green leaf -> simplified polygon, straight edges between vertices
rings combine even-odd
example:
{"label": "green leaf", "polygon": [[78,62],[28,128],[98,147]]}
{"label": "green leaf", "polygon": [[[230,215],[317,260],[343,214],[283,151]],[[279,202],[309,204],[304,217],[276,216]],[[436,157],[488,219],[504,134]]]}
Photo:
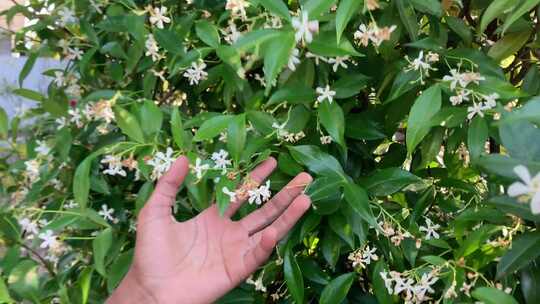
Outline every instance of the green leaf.
{"label": "green leaf", "polygon": [[366,88],[369,82],[370,78],[362,74],[358,73],[349,73],[351,74],[346,74],[333,84],[332,88],[336,93],[335,98],[339,99],[352,97],[358,94],[362,89]]}
{"label": "green leaf", "polygon": [[5,111],[1,106],[0,109],[0,138],[6,138],[8,137],[9,125],[9,119],[6,112]]}
{"label": "green leaf", "polygon": [[354,15],[359,12],[360,8],[363,4],[362,1],[356,0],[342,0],[339,4],[336,14],[336,28],[337,44],[340,41],[342,34],[346,27],[349,22]]}
{"label": "green leaf", "polygon": [[267,106],[270,105],[280,103],[285,101],[291,104],[297,104],[299,103],[307,105],[311,105],[316,97],[315,89],[304,86],[295,86],[286,86],[281,88],[274,93],[268,100],[266,104]]}
{"label": "green leaf", "polygon": [[485,152],[485,144],[488,138],[488,127],[486,122],[484,118],[477,116],[472,121],[469,127],[468,132],[468,139],[467,143],[471,159],[475,160],[478,157]]}
{"label": "green leaf", "polygon": [[210,46],[214,48],[218,47],[220,43],[220,39],[219,34],[217,28],[213,24],[208,21],[204,20],[201,20],[196,23],[195,28],[196,33],[199,38],[205,43]]}
{"label": "green leaf", "polygon": [[227,135],[227,148],[236,164],[238,164],[240,158],[245,146],[246,138],[246,114],[241,114],[233,118],[230,122],[228,126]]}
{"label": "green leaf", "polygon": [[486,304],[519,304],[512,296],[507,294],[503,291],[493,287],[480,287],[471,292],[471,294],[474,298],[481,301]]}
{"label": "green leaf", "polygon": [[373,270],[372,279],[375,297],[377,298],[378,303],[383,304],[391,304],[393,303],[392,299],[392,295],[389,294],[384,281],[381,275],[381,272],[388,272],[388,267],[382,259],[375,264],[375,266]]}
{"label": "green leaf", "polygon": [[533,124],[526,121],[516,121],[512,123],[505,123],[500,125],[499,132],[502,143],[507,150],[509,155],[513,158],[524,161],[540,161],[540,140],[540,130]]}
{"label": "green leaf", "polygon": [[368,111],[363,112],[351,114],[346,117],[346,123],[345,136],[351,138],[362,140],[373,140],[385,138],[384,129],[382,125],[374,119],[373,115],[374,114]]}
{"label": "green leaf", "polygon": [[221,177],[219,181],[216,186],[216,201],[220,215],[223,216],[224,213],[230,204],[231,203],[230,198],[228,195],[223,192],[224,187],[225,187],[230,191],[234,192],[237,188],[237,182],[225,177]]}
{"label": "green leaf", "polygon": [[113,239],[112,230],[111,228],[106,228],[98,234],[92,242],[93,246],[93,250],[94,264],[96,269],[102,276],[106,277],[107,273],[105,269],[106,264],[105,263],[106,256],[112,244]]}
{"label": "green leaf", "polygon": [[305,192],[311,199],[312,205],[315,211],[319,214],[325,215],[330,214],[334,212],[340,207],[341,193],[341,188],[343,185],[343,181],[339,179],[328,177],[321,177],[315,179],[307,188]]}
{"label": "green leaf", "polygon": [[347,218],[339,212],[337,212],[328,216],[328,223],[331,229],[344,241],[349,245],[351,249],[355,249],[355,242],[351,224],[347,222]]}
{"label": "green leaf", "polygon": [[9,291],[2,277],[0,277],[0,302],[3,303],[11,303],[15,301],[10,297]]}
{"label": "green leaf", "polygon": [[45,98],[42,94],[36,91],[28,89],[22,88],[18,88],[13,90],[13,93],[28,99],[38,101],[40,102],[44,100]]}
{"label": "green leaf", "polygon": [[229,115],[218,115],[207,120],[202,124],[193,138],[194,141],[199,141],[208,140],[213,138],[218,135],[227,128],[235,116]]}
{"label": "green leaf", "polygon": [[9,274],[8,279],[8,284],[11,290],[22,297],[26,299],[32,299],[35,303],[40,301],[36,301],[39,290],[39,276],[38,271],[39,267],[35,261],[27,259],[23,260],[14,267]]}
{"label": "green leaf", "polygon": [[135,116],[126,110],[120,107],[116,106],[114,109],[117,124],[124,134],[125,134],[130,138],[140,143],[144,143],[144,137],[143,132],[138,121]]}
{"label": "green leaf", "polygon": [[318,111],[318,116],[322,125],[330,135],[334,141],[341,145],[344,149],[346,148],[344,136],[345,125],[344,127],[345,120],[343,112],[341,108],[337,102],[331,102],[325,101],[320,104]]}
{"label": "green leaf", "polygon": [[440,1],[436,0],[410,0],[410,1],[415,9],[421,12],[433,15],[437,17],[441,17],[443,13],[443,9]]}
{"label": "green leaf", "polygon": [[138,214],[140,210],[144,207],[145,204],[148,200],[154,189],[154,183],[151,181],[147,181],[142,185],[137,194],[137,197],[135,202],[135,206],[136,214]]}
{"label": "green leaf", "polygon": [[479,33],[483,33],[489,24],[494,20],[499,17],[503,16],[506,11],[516,5],[516,1],[502,0],[493,0],[484,12],[483,16],[482,16],[480,25],[479,29]]}
{"label": "green leaf", "polygon": [[289,10],[286,4],[281,0],[257,0],[262,6],[270,12],[284,19],[289,20],[290,20],[290,15]]}
{"label": "green leaf", "polygon": [[299,146],[288,146],[291,156],[298,162],[305,165],[309,170],[319,175],[332,177],[336,177],[342,180],[346,180],[346,176],[339,162],[332,156],[322,151],[319,147],[310,145],[301,145]]}
{"label": "green leaf", "polygon": [[537,263],[531,263],[528,267],[524,267],[521,271],[521,275],[520,280],[521,290],[523,294],[526,304],[533,304],[540,303],[540,265]]}
{"label": "green leaf", "polygon": [[416,147],[429,132],[431,128],[431,120],[441,107],[442,100],[441,99],[441,90],[439,85],[435,84],[423,92],[416,100],[411,109],[407,123],[406,138],[407,149],[408,153],[412,155]]}
{"label": "green leaf", "polygon": [[87,204],[90,187],[90,177],[89,179],[91,165],[94,158],[89,156],[83,161],[79,164],[75,172],[73,184],[73,190],[75,202],[82,208],[85,208]]}
{"label": "green leaf", "polygon": [[185,55],[184,47],[182,43],[183,40],[181,35],[174,31],[169,29],[157,29],[153,31],[155,38],[158,43],[158,45],[167,51],[171,54],[176,55]]}
{"label": "green leaf", "polygon": [[351,182],[347,182],[349,183],[344,184],[344,190],[345,198],[348,203],[367,223],[373,227],[378,227],[377,222],[375,218],[371,209],[370,204],[369,198],[365,190],[361,187]]}
{"label": "green leaf", "polygon": [[360,180],[360,184],[364,186],[366,190],[375,196],[384,196],[392,194],[411,184],[422,181],[420,178],[407,171],[397,168],[388,168],[386,169],[379,170],[367,177]]}
{"label": "green leaf", "polygon": [[171,130],[175,144],[181,149],[185,149],[188,147],[189,141],[187,137],[187,135],[183,128],[183,123],[179,113],[178,107],[174,107],[173,111],[171,115]]}
{"label": "green leaf", "polygon": [[109,274],[107,278],[107,289],[111,294],[125,276],[129,270],[132,263],[133,255],[133,250],[128,251],[123,253],[119,255],[117,259],[111,264]]}
{"label": "green leaf", "polygon": [[494,59],[495,61],[499,62],[513,55],[521,49],[528,41],[532,33],[528,30],[512,33],[506,35],[501,39],[496,42],[488,51],[487,55]]}
{"label": "green leaf", "polygon": [[502,32],[505,33],[508,28],[515,22],[524,15],[528,13],[530,11],[536,6],[540,3],[540,0],[523,0],[519,6],[513,9],[511,13],[505,21],[505,22],[502,27]]}
{"label": "green leaf", "polygon": [[83,269],[78,279],[78,283],[80,284],[81,292],[81,302],[82,304],[86,304],[88,301],[89,294],[90,290],[91,282],[93,272],[93,268],[87,268]]}
{"label": "green leaf", "polygon": [[[292,31],[285,31],[280,35],[267,41],[267,42],[263,44],[264,64],[265,82],[268,84],[272,84],[281,71],[288,62],[289,57],[294,47],[295,43],[294,35]],[[273,86],[267,85],[265,92],[267,95]]]}
{"label": "green leaf", "polygon": [[327,57],[350,56],[354,56],[359,57],[364,56],[358,52],[348,39],[345,37],[341,37],[340,41],[337,44],[337,37],[335,31],[323,31],[318,34],[314,39],[308,46],[309,51],[317,55]]}
{"label": "green leaf", "polygon": [[455,32],[463,41],[465,45],[469,46],[471,44],[472,40],[472,34],[469,28],[461,18],[459,18],[452,16],[445,16],[445,19],[447,23],[451,30]]}
{"label": "green leaf", "polygon": [[342,302],[345,298],[355,278],[355,273],[347,273],[339,276],[331,281],[323,290],[320,298],[319,303],[324,304],[338,304]]}
{"label": "green leaf", "polygon": [[22,87],[25,79],[30,73],[33,68],[38,57],[39,53],[35,52],[33,52],[29,54],[27,59],[24,65],[19,74],[18,83],[19,81],[19,86]]}
{"label": "green leaf", "polygon": [[330,7],[337,1],[335,0],[309,0],[305,2],[303,9],[309,13],[310,20],[314,19],[318,19],[320,16],[322,14],[329,11]]}
{"label": "green leaf", "polygon": [[[254,47],[257,47],[261,45],[265,42],[282,34],[280,31],[272,29],[259,29],[257,30],[251,31],[240,37],[232,46],[240,52],[244,52]],[[281,1],[271,1],[276,3]]]}
{"label": "green leaf", "polygon": [[144,127],[143,132],[150,136],[158,134],[161,129],[162,125],[163,118],[163,114],[161,110],[153,101],[149,100],[145,100],[144,104],[142,106],[140,111],[141,115],[141,123]]}
{"label": "green leaf", "polygon": [[512,241],[512,248],[506,252],[506,253],[501,259],[497,267],[497,278],[501,279],[503,277],[519,270],[535,260],[540,254],[540,232],[536,231],[537,232],[526,232]]}
{"label": "green leaf", "polygon": [[302,273],[293,254],[289,249],[285,254],[283,266],[284,275],[286,284],[289,291],[293,298],[296,303],[304,303],[304,284],[303,280]]}
{"label": "green leaf", "polygon": [[101,47],[100,52],[103,54],[108,54],[112,56],[113,57],[123,59],[127,59],[127,55],[120,44],[116,41],[112,41],[107,43]]}
{"label": "green leaf", "polygon": [[410,2],[405,0],[396,0],[395,2],[402,22],[409,36],[412,41],[416,41],[418,39],[418,35],[419,27],[414,9]]}

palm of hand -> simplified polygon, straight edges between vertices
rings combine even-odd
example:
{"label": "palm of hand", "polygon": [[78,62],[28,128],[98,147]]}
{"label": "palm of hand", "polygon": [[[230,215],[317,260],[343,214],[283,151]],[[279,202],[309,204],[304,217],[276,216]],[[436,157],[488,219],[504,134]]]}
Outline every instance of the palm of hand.
{"label": "palm of hand", "polygon": [[[134,262],[131,269],[140,288],[157,303],[209,303],[216,300],[244,280],[262,264],[270,255],[277,241],[283,237],[310,206],[309,198],[301,193],[307,183],[311,182],[311,177],[304,173],[300,174],[264,206],[241,220],[233,222],[230,218],[244,201],[239,199],[231,204],[224,217],[219,215],[216,205],[210,207],[191,220],[184,222],[178,222],[171,216],[171,206],[174,202],[177,190],[188,170],[187,159],[180,157],[160,180],[152,196],[139,215]],[[275,168],[275,160],[270,159],[257,167],[249,176],[260,184]]]}

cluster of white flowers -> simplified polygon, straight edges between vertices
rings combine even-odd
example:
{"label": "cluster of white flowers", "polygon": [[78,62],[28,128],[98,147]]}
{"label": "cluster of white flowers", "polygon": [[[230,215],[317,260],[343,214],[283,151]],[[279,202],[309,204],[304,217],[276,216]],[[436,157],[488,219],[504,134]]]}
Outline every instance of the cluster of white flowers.
{"label": "cluster of white flowers", "polygon": [[206,171],[210,169],[210,165],[205,163],[203,163],[202,159],[198,158],[197,158],[193,167],[192,165],[192,170],[195,175],[197,179],[201,179],[205,173]]}
{"label": "cluster of white flowers", "polygon": [[155,61],[159,61],[162,57],[163,56],[159,54],[159,47],[153,35],[154,34],[148,34],[147,39],[145,42],[145,46],[146,50],[145,55],[147,56],[151,56],[152,60]]}
{"label": "cluster of white flowers", "polygon": [[148,7],[147,9],[150,14],[150,18],[149,19],[150,23],[160,29],[163,29],[165,23],[170,23],[171,19],[170,18],[166,16],[167,12],[167,7],[161,6],[160,8],[156,8]]}
{"label": "cluster of white flowers", "polygon": [[484,81],[486,79],[478,73],[472,71],[460,72],[459,68],[450,70],[450,75],[446,75],[443,77],[443,81],[450,82],[450,89],[456,94],[450,98],[452,105],[456,106],[466,101],[472,101],[473,105],[467,108],[468,114],[468,119],[472,119],[477,115],[484,117],[484,111],[492,109],[496,106],[496,101],[500,96],[496,93],[487,95],[479,94],[471,90],[467,89],[468,85],[472,83],[479,85],[480,81]]}
{"label": "cluster of white flowers", "polygon": [[24,162],[25,166],[25,175],[29,183],[33,183],[39,179],[40,171],[39,173],[41,163],[36,159],[32,159]]}
{"label": "cluster of white flowers", "polygon": [[109,124],[115,120],[115,116],[114,112],[112,108],[114,104],[114,100],[107,100],[103,99],[99,101],[94,103],[87,103],[84,108],[83,113],[88,121],[95,120],[102,120]]}
{"label": "cluster of white flowers", "polygon": [[242,34],[237,28],[235,23],[233,19],[229,19],[228,26],[224,29],[220,29],[220,30],[224,36],[224,39],[227,43],[232,44],[236,42],[242,35]]}
{"label": "cluster of white flowers", "polygon": [[38,236],[39,230],[38,223],[34,221],[33,222],[30,218],[24,217],[26,218],[21,218],[18,222],[22,229],[25,234],[25,238],[29,240],[30,240],[34,239],[37,234]]}
{"label": "cluster of white flowers", "polygon": [[74,24],[78,22],[78,18],[75,16],[75,12],[67,7],[63,6],[58,12],[59,19],[57,22],[58,26],[65,27],[70,24]]}
{"label": "cluster of white flowers", "polygon": [[374,46],[378,47],[385,41],[390,40],[391,35],[395,30],[397,28],[396,25],[381,27],[374,23],[370,23],[369,25],[361,24],[358,29],[354,34],[355,40],[361,45],[365,47],[369,46],[369,42],[372,42]]}
{"label": "cluster of white flowers", "polygon": [[283,140],[287,142],[294,143],[300,140],[305,137],[305,132],[301,131],[297,133],[292,133],[285,129],[285,122],[284,124],[272,123],[272,128],[276,129],[276,132],[278,139]]}
{"label": "cluster of white flowers", "polygon": [[425,238],[426,240],[435,239],[439,239],[439,235],[437,231],[441,226],[438,224],[433,224],[433,223],[429,218],[425,217],[426,226],[421,226],[420,225],[419,230],[425,232],[426,234]]}
{"label": "cluster of white flowers", "polygon": [[319,29],[319,25],[318,21],[314,20],[309,21],[309,16],[307,11],[299,11],[299,17],[292,17],[292,24],[295,31],[295,38],[296,42],[301,42],[304,44],[311,43],[313,39],[313,34],[318,33]]}
{"label": "cluster of white flowers", "polygon": [[331,143],[332,141],[332,137],[328,135],[322,135],[320,138],[320,140],[321,144],[326,145]]}
{"label": "cluster of white flowers", "polygon": [[[391,241],[395,246],[399,246],[404,239],[407,238],[412,238],[412,235],[407,231],[405,231],[401,228],[394,228],[394,227],[390,222],[386,221],[384,222],[379,222],[378,224],[380,229],[385,237],[390,238]],[[378,234],[378,230],[376,230],[377,232]]]}
{"label": "cluster of white flowers", "polygon": [[424,79],[429,76],[430,71],[434,71],[438,70],[431,65],[439,61],[439,56],[437,53],[429,52],[424,57],[424,52],[420,51],[419,56],[411,61],[407,55],[405,58],[409,64],[405,71],[419,71],[420,75],[416,81],[420,81],[421,85],[425,83]]}
{"label": "cluster of white flowers", "polygon": [[524,165],[518,165],[514,169],[515,174],[522,180],[513,183],[509,187],[507,191],[508,195],[512,197],[518,197],[521,202],[525,202],[530,201],[531,208],[532,214],[540,214],[540,172],[533,177],[531,175],[528,169]]}
{"label": "cluster of white flowers", "polygon": [[190,85],[194,85],[198,84],[201,80],[203,80],[207,78],[208,74],[204,69],[206,68],[206,64],[201,60],[192,63],[190,68],[189,68],[184,72],[183,76],[187,78],[189,81]]}
{"label": "cluster of white flowers", "polygon": [[30,50],[35,46],[39,45],[40,40],[38,36],[37,32],[36,32],[32,30],[29,30],[25,32],[24,39],[24,45],[26,49]]}
{"label": "cluster of white flowers", "polygon": [[225,9],[231,11],[231,15],[233,18],[240,17],[244,20],[246,19],[246,8],[250,5],[248,1],[242,0],[227,0],[225,7]]}
{"label": "cluster of white flowers", "polygon": [[330,103],[334,102],[333,101],[333,99],[336,94],[336,92],[332,90],[331,89],[329,85],[326,85],[326,87],[318,87],[316,88],[317,98],[316,105],[326,100]]}
{"label": "cluster of white flowers", "polygon": [[348,255],[348,260],[352,262],[352,267],[355,268],[362,268],[360,269],[366,268],[367,265],[371,264],[372,261],[377,261],[379,257],[375,254],[376,248],[370,248],[368,244],[364,248],[360,248],[352,252]]}
{"label": "cluster of white flowers", "polygon": [[438,272],[438,268],[434,268],[432,271],[422,274],[419,280],[416,280],[410,275],[393,271],[388,272],[384,271],[380,273],[381,278],[384,280],[385,286],[389,294],[400,295],[405,299],[405,303],[420,303],[432,300],[428,295],[434,293],[434,289],[432,287],[438,280],[437,276]]}
{"label": "cluster of white flowers", "polygon": [[48,146],[47,142],[40,140],[36,140],[37,147],[33,150],[37,153],[38,157],[47,157],[51,150],[51,148],[52,147]]}
{"label": "cluster of white flowers", "polygon": [[211,158],[214,162],[214,169],[222,170],[222,175],[226,174],[227,172],[227,167],[231,165],[232,164],[230,159],[228,159],[228,157],[229,153],[222,149],[220,151],[212,153]]}
{"label": "cluster of white flowers", "polygon": [[266,293],[267,290],[262,281],[264,275],[264,271],[263,273],[261,273],[257,279],[258,280],[253,280],[253,275],[250,275],[246,281],[247,285],[248,284],[254,285],[256,291],[262,291],[260,292]]}
{"label": "cluster of white flowers", "polygon": [[122,160],[120,156],[110,155],[106,155],[100,162],[108,166],[103,170],[103,173],[113,176],[118,175],[124,177],[128,174],[123,168],[124,167],[128,168],[130,171],[135,170],[135,179],[138,180],[139,178],[139,170],[137,166],[137,161],[131,157],[126,159]]}
{"label": "cluster of white flowers", "polygon": [[156,180],[160,178],[165,172],[169,170],[171,166],[175,159],[173,155],[173,151],[171,147],[167,147],[165,153],[159,151],[154,154],[152,158],[146,161],[147,164],[153,167],[151,175],[151,179]]}
{"label": "cluster of white flowers", "polygon": [[300,53],[299,49],[298,48],[294,48],[291,52],[290,57],[289,55],[288,66],[287,64],[288,68],[292,71],[295,71],[298,64],[300,64],[301,60],[299,59]]}
{"label": "cluster of white flowers", "polygon": [[74,98],[80,98],[81,94],[81,88],[78,83],[79,79],[79,75],[75,73],[71,73],[65,74],[64,71],[54,71],[54,78],[53,82],[59,87],[66,87],[65,92],[70,96]]}
{"label": "cluster of white flowers", "polygon": [[249,190],[248,191],[249,198],[248,201],[251,204],[255,203],[255,204],[259,205],[266,201],[270,199],[271,195],[270,186],[270,182],[271,181],[267,180],[266,184],[262,185],[257,188]]}

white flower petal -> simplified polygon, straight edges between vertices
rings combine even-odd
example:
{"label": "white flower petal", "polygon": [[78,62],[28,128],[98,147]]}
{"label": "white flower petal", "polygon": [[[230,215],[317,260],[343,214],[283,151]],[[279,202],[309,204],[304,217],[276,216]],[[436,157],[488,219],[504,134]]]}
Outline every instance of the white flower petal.
{"label": "white flower petal", "polygon": [[509,187],[507,190],[507,194],[512,197],[528,194],[529,190],[529,188],[524,184],[520,182],[516,182],[509,186]]}
{"label": "white flower petal", "polygon": [[533,214],[540,214],[540,191],[539,191],[537,192],[536,192],[531,201],[531,210]]}
{"label": "white flower petal", "polygon": [[523,165],[519,165],[514,168],[514,171],[518,177],[520,177],[526,184],[530,184],[531,182],[531,176],[528,169],[524,166]]}

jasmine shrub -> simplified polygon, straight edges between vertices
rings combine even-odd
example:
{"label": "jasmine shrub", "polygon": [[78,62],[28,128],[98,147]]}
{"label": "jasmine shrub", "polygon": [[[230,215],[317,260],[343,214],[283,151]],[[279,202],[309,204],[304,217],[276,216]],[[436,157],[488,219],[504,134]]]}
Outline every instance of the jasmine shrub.
{"label": "jasmine shrub", "polygon": [[[498,1],[378,0],[183,0],[169,1],[115,0],[36,0],[16,5],[1,14],[9,20],[19,13],[30,19],[27,26],[15,34],[15,51],[29,56],[13,93],[38,101],[37,107],[9,120],[0,110],[0,207],[0,303],[101,303],[119,283],[131,264],[137,215],[153,189],[155,182],[179,155],[188,155],[192,169],[173,209],[178,221],[189,219],[215,202],[222,212],[237,195],[249,195],[248,203],[240,211],[240,217],[261,206],[295,174],[307,169],[315,178],[307,190],[314,207],[278,246],[270,261],[219,303],[539,303],[540,207],[540,102],[539,37],[539,0]],[[45,71],[51,82],[45,95],[25,88],[23,83],[39,55],[65,60],[66,68]],[[248,171],[272,154],[279,162],[278,170],[260,187],[237,190]],[[27,119],[34,121],[27,127],[18,127]]]}

